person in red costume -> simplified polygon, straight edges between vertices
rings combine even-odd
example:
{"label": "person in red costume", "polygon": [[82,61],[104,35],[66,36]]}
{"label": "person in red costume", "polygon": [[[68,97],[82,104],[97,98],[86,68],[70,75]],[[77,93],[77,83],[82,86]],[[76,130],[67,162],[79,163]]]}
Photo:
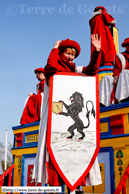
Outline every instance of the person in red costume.
{"label": "person in red costume", "polygon": [[37,95],[35,95],[32,91],[28,96],[27,101],[24,108],[22,116],[20,121],[21,125],[29,123],[35,122],[40,120],[41,116],[40,111],[41,113],[41,107],[43,95],[44,89],[45,76],[44,75],[44,69],[42,68],[37,68],[39,69],[35,69],[35,71],[34,71],[38,80],[39,81],[40,81],[37,85]]}
{"label": "person in red costume", "polygon": [[[115,22],[116,22],[112,16],[108,14],[106,8],[102,7],[103,6],[99,6],[94,9],[94,12],[89,21],[90,28],[91,32],[91,34],[99,34],[97,35],[101,36],[102,44],[101,46],[102,54],[100,66],[106,66],[113,65],[114,58],[116,54],[116,51],[112,35],[110,29],[113,26],[115,26]],[[91,45],[91,59],[92,57],[92,56],[94,48],[92,44]]]}
{"label": "person in red costume", "polygon": [[116,101],[116,103],[129,100],[129,79],[129,38],[126,38],[122,44],[121,46],[126,48],[126,50],[124,52],[120,53],[115,56],[114,65],[113,76],[104,76],[100,83],[100,103],[105,106],[108,106],[115,103]]}
{"label": "person in red costume", "polygon": [[[40,127],[39,132],[40,130],[38,145],[38,151],[36,156],[34,168],[33,173],[33,178],[38,182],[46,183],[52,185],[57,186],[65,184],[64,182],[55,168],[50,157],[46,147],[47,122],[48,116],[48,112],[49,90],[49,78],[55,74],[57,72],[71,72],[84,73],[87,75],[95,75],[98,71],[99,65],[100,67],[101,51],[101,37],[100,37],[96,34],[97,35],[91,35],[91,43],[93,44],[94,48],[94,54],[88,66],[84,67],[76,67],[74,62],[73,64],[74,59],[79,56],[81,49],[79,44],[75,41],[67,39],[65,40],[59,40],[55,43],[53,48],[51,51],[47,61],[47,64],[44,69],[45,77],[47,84],[45,82],[44,96],[43,109],[42,113],[43,117],[41,118]],[[85,185],[89,183],[89,185],[94,185],[101,184],[101,178],[99,165],[97,160],[95,160],[92,170],[89,173],[87,180],[85,179],[79,184]]]}
{"label": "person in red costume", "polygon": [[[72,40],[67,39],[62,41],[59,40],[55,43],[53,48],[48,58],[47,65],[46,65],[44,70],[45,74],[45,77],[48,79],[57,72],[73,72],[78,71],[77,68],[73,62],[74,59],[79,55],[81,50],[80,45],[76,42]],[[88,66],[84,67],[81,67],[80,71],[83,73],[85,73],[87,75],[93,75],[97,74],[100,63],[101,54],[100,50],[101,44],[101,36],[99,40],[97,33],[96,35],[94,34],[95,35],[91,35],[91,40],[93,47],[93,55],[90,62]]]}

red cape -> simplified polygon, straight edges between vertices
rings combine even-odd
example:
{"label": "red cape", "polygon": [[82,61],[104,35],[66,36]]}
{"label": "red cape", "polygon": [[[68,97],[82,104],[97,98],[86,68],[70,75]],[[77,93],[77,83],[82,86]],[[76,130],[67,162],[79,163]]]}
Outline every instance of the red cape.
{"label": "red cape", "polygon": [[[92,16],[89,22],[91,31],[91,34],[99,34],[97,35],[101,36],[101,46],[102,54],[100,66],[105,65],[103,66],[111,65],[113,65],[112,64],[114,60],[115,54],[116,56],[116,51],[112,35],[108,26],[110,25],[115,21],[113,17],[107,13],[103,14],[99,12],[96,12],[94,16]],[[91,45],[91,58],[93,53],[94,47],[95,46]]]}
{"label": "red cape", "polygon": [[40,120],[40,111],[42,99],[42,97],[40,93],[44,91],[44,84],[45,80],[41,81],[37,86],[37,95],[31,95],[29,98],[23,111],[23,113],[20,121],[21,125],[29,123],[35,122]]}

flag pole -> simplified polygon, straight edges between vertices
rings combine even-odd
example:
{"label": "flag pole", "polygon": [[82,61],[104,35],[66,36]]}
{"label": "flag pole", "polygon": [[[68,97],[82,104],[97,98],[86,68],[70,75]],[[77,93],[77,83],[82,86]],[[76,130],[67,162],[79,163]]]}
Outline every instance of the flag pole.
{"label": "flag pole", "polygon": [[7,167],[7,129],[6,131],[5,144],[5,168],[4,168],[6,171]]}

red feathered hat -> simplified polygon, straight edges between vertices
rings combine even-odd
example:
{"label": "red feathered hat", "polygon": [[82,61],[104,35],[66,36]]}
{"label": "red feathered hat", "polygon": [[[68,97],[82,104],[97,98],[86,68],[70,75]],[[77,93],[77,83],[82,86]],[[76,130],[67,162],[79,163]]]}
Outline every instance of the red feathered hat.
{"label": "red feathered hat", "polygon": [[81,48],[79,44],[75,41],[67,39],[66,40],[62,40],[60,44],[59,45],[58,49],[61,51],[62,51],[66,48],[69,47],[77,49],[76,50],[76,56],[74,57],[76,57],[80,54]]}
{"label": "red feathered hat", "polygon": [[129,46],[129,38],[126,38],[121,45],[123,47]]}
{"label": "red feathered hat", "polygon": [[44,74],[44,68],[40,68],[42,67],[35,69],[34,71],[35,73],[39,72],[43,72]]}

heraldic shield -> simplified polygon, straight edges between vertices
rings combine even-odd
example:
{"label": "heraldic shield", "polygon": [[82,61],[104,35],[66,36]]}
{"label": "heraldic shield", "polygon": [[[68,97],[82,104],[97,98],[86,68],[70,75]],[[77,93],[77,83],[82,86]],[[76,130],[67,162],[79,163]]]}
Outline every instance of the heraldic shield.
{"label": "heraldic shield", "polygon": [[68,187],[73,191],[87,175],[91,168],[96,158],[99,151],[100,145],[100,133],[99,110],[99,82],[98,75],[90,77],[84,74],[72,73],[56,73],[50,80],[49,105],[48,123],[47,144],[48,150],[52,161],[56,169]]}

